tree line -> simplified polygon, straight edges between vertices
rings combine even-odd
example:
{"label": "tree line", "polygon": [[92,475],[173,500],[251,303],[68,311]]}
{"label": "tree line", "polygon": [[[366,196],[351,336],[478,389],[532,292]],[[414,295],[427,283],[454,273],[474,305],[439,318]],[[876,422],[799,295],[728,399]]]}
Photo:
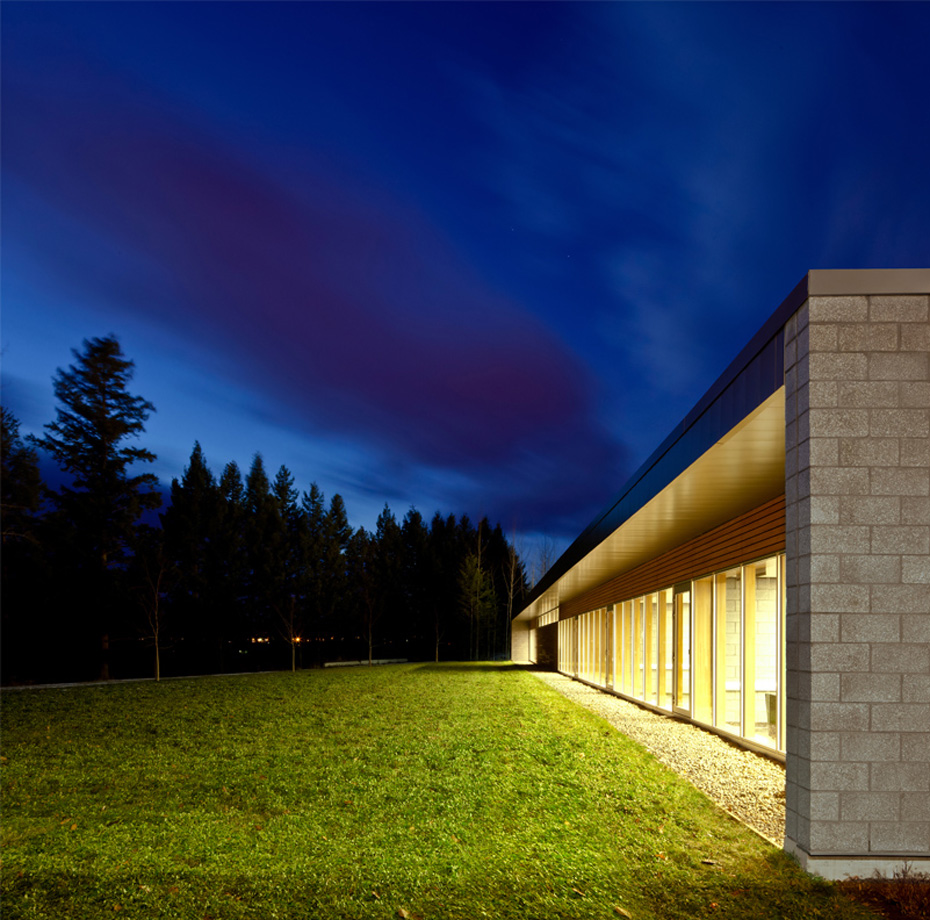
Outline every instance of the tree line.
{"label": "tree line", "polygon": [[[135,367],[113,335],[85,340],[71,367],[58,370],[52,382],[58,408],[43,437],[21,437],[18,418],[2,408],[2,676],[4,683],[309,667],[333,660],[416,659],[486,659],[509,657],[510,620],[527,589],[523,563],[498,524],[437,512],[428,523],[414,507],[399,521],[386,503],[372,532],[350,526],[343,498],[337,493],[328,500],[315,482],[302,492],[286,465],[271,476],[258,452],[244,476],[235,461],[226,463],[217,478],[197,442],[181,477],[173,480],[165,502],[156,475],[140,471],[157,457],[137,443],[155,406],[128,391]],[[67,483],[54,488],[42,480],[40,451],[55,461]]]}

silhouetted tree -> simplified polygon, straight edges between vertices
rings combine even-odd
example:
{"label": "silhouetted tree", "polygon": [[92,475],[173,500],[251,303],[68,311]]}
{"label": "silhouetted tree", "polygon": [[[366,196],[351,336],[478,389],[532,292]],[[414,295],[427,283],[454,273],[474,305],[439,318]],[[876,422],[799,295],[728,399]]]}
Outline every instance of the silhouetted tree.
{"label": "silhouetted tree", "polygon": [[457,584],[460,566],[459,561],[458,530],[455,515],[442,516],[438,511],[431,521],[428,544],[428,562],[425,578],[427,598],[426,602],[435,662],[440,661],[440,649],[455,621],[457,613]]}
{"label": "silhouetted tree", "polygon": [[406,637],[404,625],[405,583],[403,534],[392,511],[386,503],[376,522],[375,535],[374,563],[381,607],[382,629],[386,641],[395,646],[403,642]]}
{"label": "silhouetted tree", "polygon": [[431,631],[428,619],[428,593],[430,585],[430,571],[429,532],[419,511],[412,507],[405,516],[401,525],[402,543],[402,608],[399,626],[410,644],[412,652],[418,656],[425,654],[428,646],[425,640]]}
{"label": "silhouetted tree", "polygon": [[45,426],[48,434],[32,443],[49,453],[72,481],[51,496],[74,537],[69,548],[89,578],[82,588],[89,602],[85,608],[95,623],[101,642],[101,678],[109,679],[109,638],[114,615],[114,569],[123,561],[133,537],[135,525],[144,510],[160,505],[156,476],[151,473],[132,473],[135,464],[153,462],[156,456],[144,448],[126,445],[127,439],[140,437],[154,405],[127,390],[135,369],[132,361],[126,359],[115,336],[85,340],[82,353],[73,349],[75,361],[67,370],[58,369],[52,385],[59,404],[56,420]]}
{"label": "silhouetted tree", "polygon": [[216,541],[217,581],[213,586],[218,607],[221,612],[222,629],[218,629],[221,657],[221,669],[226,663],[223,656],[230,641],[240,645],[248,641],[245,618],[246,576],[247,569],[245,524],[246,518],[245,491],[240,470],[235,461],[229,461],[224,468],[218,485],[219,505]]}
{"label": "silhouetted tree", "polygon": [[350,635],[352,625],[343,602],[347,579],[345,553],[352,531],[348,523],[345,505],[341,496],[337,492],[332,498],[324,520],[323,541],[323,554],[321,570],[321,603],[324,627],[333,636],[337,635],[343,639]]}
{"label": "silhouetted tree", "polygon": [[2,407],[0,411],[0,510],[0,527],[5,554],[10,543],[25,541],[35,541],[36,518],[40,507],[42,483],[35,449],[25,444],[19,434],[20,423],[9,409]]}
{"label": "silhouetted tree", "polygon": [[515,613],[520,607],[528,589],[524,566],[513,544],[508,542],[502,569],[503,595],[505,599],[505,613],[503,617],[504,631],[504,639],[501,651],[509,660],[511,653],[511,624]]}
{"label": "silhouetted tree", "polygon": [[303,597],[305,561],[302,557],[302,547],[303,515],[297,502],[299,493],[294,487],[294,479],[287,467],[282,465],[277,472],[272,488],[272,494],[276,503],[279,525],[274,536],[278,538],[273,543],[271,601],[282,633],[290,648],[291,670],[296,670],[298,648],[302,639],[304,610]]}
{"label": "silhouetted tree", "polygon": [[522,570],[518,563],[514,549],[508,542],[499,524],[491,528],[486,518],[482,521],[483,529],[488,535],[485,551],[485,560],[486,570],[491,578],[497,603],[495,614],[487,625],[486,646],[489,657],[498,658],[506,654],[509,647],[510,626],[514,599],[519,596],[522,585]]}
{"label": "silhouetted tree", "polygon": [[251,625],[256,632],[267,633],[271,627],[268,615],[273,603],[272,598],[274,592],[278,554],[283,542],[283,524],[268,479],[261,454],[257,452],[245,480],[245,511],[244,530],[247,567],[247,609]]}
{"label": "silhouetted tree", "polygon": [[32,675],[43,656],[43,644],[48,645],[50,626],[58,634],[52,605],[47,603],[46,592],[52,582],[47,569],[47,547],[42,539],[42,522],[39,516],[42,488],[36,451],[24,443],[19,434],[19,421],[10,410],[3,408],[0,412],[0,464],[0,530],[2,534],[2,549],[0,553],[1,625],[2,672],[5,679],[22,679]]}
{"label": "silhouetted tree", "polygon": [[130,568],[130,577],[142,617],[140,631],[143,639],[151,643],[154,651],[154,675],[156,682],[161,680],[161,655],[166,639],[166,597],[176,584],[178,573],[166,552],[163,530],[143,526],[140,531]]}
{"label": "silhouetted tree", "polygon": [[355,617],[359,625],[367,647],[368,663],[372,665],[375,628],[383,612],[383,600],[380,593],[376,569],[376,544],[374,538],[363,528],[358,528],[349,539],[345,555],[348,584],[347,594],[354,599]]}
{"label": "silhouetted tree", "polygon": [[220,527],[220,494],[215,478],[208,467],[199,442],[195,442],[189,462],[181,478],[171,481],[170,504],[161,517],[164,540],[163,554],[172,562],[175,574],[171,599],[177,619],[185,625],[185,640],[197,640],[198,652],[217,647],[223,631],[223,611],[217,597],[217,589],[222,572],[217,543]]}
{"label": "silhouetted tree", "polygon": [[315,481],[308,490],[303,493],[301,499],[302,524],[301,535],[301,555],[303,590],[304,622],[314,639],[322,638],[324,633],[323,624],[323,596],[324,582],[323,571],[326,536],[326,517],[325,498]]}
{"label": "silhouetted tree", "polygon": [[466,555],[462,563],[459,576],[460,608],[469,623],[469,656],[473,661],[482,658],[482,634],[485,633],[485,648],[487,627],[496,614],[497,601],[492,580],[482,564],[480,556],[476,551]]}

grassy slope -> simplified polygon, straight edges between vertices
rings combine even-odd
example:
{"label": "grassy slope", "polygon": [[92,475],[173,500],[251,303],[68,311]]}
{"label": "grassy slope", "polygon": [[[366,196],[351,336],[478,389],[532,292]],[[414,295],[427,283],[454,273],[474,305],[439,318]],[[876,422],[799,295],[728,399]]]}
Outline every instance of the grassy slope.
{"label": "grassy slope", "polygon": [[498,666],[406,665],[372,669],[287,673],[3,694],[3,840],[2,905],[4,920],[21,917],[346,918],[352,917],[559,918],[829,917],[838,920],[866,916],[827,885],[805,877],[785,856],[718,811],[707,799],[593,715],[575,706],[525,672]]}

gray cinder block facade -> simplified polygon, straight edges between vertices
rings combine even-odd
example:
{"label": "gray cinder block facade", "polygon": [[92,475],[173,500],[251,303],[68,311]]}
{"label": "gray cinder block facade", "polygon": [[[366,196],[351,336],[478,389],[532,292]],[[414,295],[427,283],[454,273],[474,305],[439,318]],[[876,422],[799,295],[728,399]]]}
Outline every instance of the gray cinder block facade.
{"label": "gray cinder block facade", "polygon": [[870,293],[870,288],[893,286],[894,272],[871,280],[866,272],[861,279],[826,278],[785,326],[787,634],[786,846],[809,870],[834,878],[930,859],[930,297],[925,293]]}
{"label": "gray cinder block facade", "polygon": [[810,871],[831,878],[897,871],[904,865],[930,872],[930,269],[809,272],[704,397],[537,585],[513,623],[513,659],[552,660],[560,671],[654,709],[686,718],[786,762],[786,848]]}

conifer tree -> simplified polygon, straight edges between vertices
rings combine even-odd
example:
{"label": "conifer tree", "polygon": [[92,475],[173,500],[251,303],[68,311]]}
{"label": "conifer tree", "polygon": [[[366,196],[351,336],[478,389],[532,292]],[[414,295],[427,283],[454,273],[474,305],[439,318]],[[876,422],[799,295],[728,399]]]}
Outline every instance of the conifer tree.
{"label": "conifer tree", "polygon": [[314,481],[308,491],[304,492],[301,499],[301,510],[303,521],[301,533],[301,553],[303,581],[304,626],[308,627],[314,638],[322,638],[323,602],[323,568],[326,521],[325,496]]}
{"label": "conifer tree", "polygon": [[2,551],[0,555],[0,584],[2,588],[2,603],[0,607],[0,653],[2,657],[2,673],[6,679],[25,679],[33,675],[47,645],[50,622],[49,612],[56,606],[45,602],[46,588],[51,582],[45,570],[46,561],[39,516],[42,486],[36,451],[24,443],[19,434],[19,420],[5,406],[0,413],[0,464],[0,530],[2,534]]}
{"label": "conifer tree", "polygon": [[374,558],[374,564],[383,621],[382,629],[391,645],[403,641],[404,570],[403,565],[404,553],[403,534],[392,511],[386,503],[376,522]]}
{"label": "conifer tree", "polygon": [[34,541],[35,520],[40,506],[41,481],[36,450],[24,443],[19,434],[20,423],[11,411],[4,407],[0,411],[0,514],[0,530],[5,554],[10,543],[25,541]]}
{"label": "conifer tree", "polygon": [[83,341],[83,351],[72,350],[76,362],[64,370],[59,368],[52,383],[59,405],[56,420],[45,426],[48,433],[42,439],[32,439],[35,446],[47,452],[71,478],[71,484],[52,494],[55,504],[75,537],[70,549],[90,580],[82,587],[89,602],[86,609],[96,621],[102,652],[100,678],[109,679],[109,639],[113,618],[114,585],[113,570],[123,561],[142,511],[160,505],[155,474],[133,472],[136,464],[154,462],[156,456],[146,449],[125,443],[140,436],[154,405],[127,390],[134,373],[134,363],[126,359],[115,335]]}
{"label": "conifer tree", "polygon": [[247,608],[253,629],[263,633],[274,627],[268,621],[269,608],[273,608],[273,598],[276,562],[283,540],[283,525],[276,500],[273,496],[261,453],[256,453],[246,478],[244,499],[245,519],[244,523],[247,590]]}
{"label": "conifer tree", "polygon": [[411,644],[413,653],[419,656],[424,654],[427,646],[430,627],[428,620],[428,594],[430,583],[430,555],[428,550],[429,532],[419,511],[412,507],[405,516],[401,525],[403,552],[402,558],[403,600],[404,609],[400,623],[401,631]]}
{"label": "conifer tree", "polygon": [[169,506],[161,516],[164,539],[164,551],[174,564],[176,575],[174,590],[175,603],[188,627],[191,635],[212,633],[215,628],[213,621],[213,590],[217,573],[214,559],[219,523],[219,496],[216,481],[207,465],[200,443],[195,441],[188,465],[184,470],[181,480],[174,479],[171,485]]}
{"label": "conifer tree", "polygon": [[496,613],[497,601],[492,580],[485,568],[478,553],[474,552],[466,555],[462,563],[459,576],[459,600],[460,608],[468,623],[469,629],[469,656],[472,661],[482,658],[482,650],[486,650],[488,627]]}
{"label": "conifer tree", "polygon": [[218,486],[219,504],[216,545],[217,579],[214,588],[218,609],[221,613],[221,626],[217,632],[220,655],[220,671],[226,666],[225,653],[230,642],[243,643],[248,638],[245,634],[246,559],[245,544],[245,493],[240,470],[236,461],[229,461],[224,468]]}
{"label": "conifer tree", "polygon": [[383,611],[383,599],[379,590],[375,568],[375,558],[376,544],[374,538],[361,526],[350,537],[345,553],[348,582],[348,592],[354,601],[354,615],[360,625],[363,639],[367,646],[368,664],[372,665],[375,632],[376,626]]}
{"label": "conifer tree", "polygon": [[302,554],[303,515],[297,501],[299,493],[294,486],[294,478],[287,467],[282,465],[277,472],[272,488],[272,495],[276,503],[278,520],[274,536],[272,567],[271,601],[281,632],[290,647],[291,670],[297,670],[297,651],[302,639],[304,609],[303,605],[304,569]]}
{"label": "conifer tree", "polygon": [[435,662],[440,661],[440,648],[449,638],[456,608],[458,569],[459,571],[457,524],[454,514],[443,517],[438,511],[431,521],[429,538],[428,599],[429,616]]}
{"label": "conifer tree", "polygon": [[352,532],[348,522],[345,504],[340,494],[336,493],[332,498],[324,522],[324,532],[321,589],[323,617],[324,626],[334,635],[346,638],[346,627],[350,625],[340,614],[345,613],[343,601],[347,578],[345,552]]}

